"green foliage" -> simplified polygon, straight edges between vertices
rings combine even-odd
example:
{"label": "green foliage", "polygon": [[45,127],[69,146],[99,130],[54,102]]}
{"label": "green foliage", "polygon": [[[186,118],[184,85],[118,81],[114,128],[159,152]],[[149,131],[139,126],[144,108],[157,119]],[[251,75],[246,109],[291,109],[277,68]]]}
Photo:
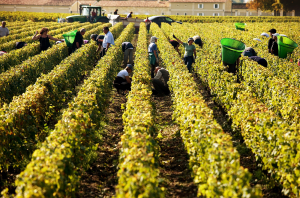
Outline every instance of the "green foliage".
{"label": "green foliage", "polygon": [[[31,57],[25,61],[21,64],[11,68],[5,72],[0,74],[0,97],[2,101],[8,103],[12,100],[13,96],[21,94],[25,92],[26,87],[35,82],[37,78],[41,76],[42,74],[46,74],[50,71],[63,60],[68,56],[68,49],[65,43],[57,45],[55,45],[50,49],[45,51],[38,55]],[[86,28],[88,30],[94,26],[87,25],[82,27]],[[5,63],[11,64],[10,61]],[[13,57],[10,54],[8,57]],[[8,58],[3,60],[9,60]]]}
{"label": "green foliage", "polygon": [[[44,24],[39,24],[36,26],[31,26],[30,28],[26,28],[26,30],[23,29],[21,32],[17,31],[14,32],[16,32],[15,34],[11,34],[11,31],[10,34],[8,36],[2,37],[0,39],[0,45],[7,42],[14,40],[23,38],[29,36],[33,36],[35,32],[36,31],[40,31],[38,30],[42,28],[46,25]],[[48,23],[51,24],[50,29],[50,30],[53,29],[61,28],[67,26],[69,26],[69,24],[65,23],[52,23],[54,24]]]}
{"label": "green foliage", "polygon": [[[238,152],[233,146],[229,135],[224,133],[220,125],[218,125],[214,119],[212,110],[207,107],[204,100],[197,90],[197,86],[180,57],[171,45],[165,35],[156,24],[151,24],[152,35],[158,36],[158,47],[161,53],[160,56],[163,61],[164,66],[170,71],[170,78],[169,85],[172,89],[174,105],[174,110],[173,117],[179,125],[181,130],[181,136],[183,140],[190,158],[189,163],[193,173],[194,181],[198,187],[198,195],[209,197],[261,197],[261,192],[259,188],[251,188],[250,183],[251,176],[248,170],[240,166],[240,161]],[[184,26],[180,28],[176,27],[178,33],[186,34],[186,29]]]}
{"label": "green foliage", "polygon": [[[46,139],[41,148],[36,150],[33,155],[31,161],[25,169],[16,180],[16,192],[18,197],[74,197],[78,181],[77,171],[82,168],[86,168],[91,159],[91,153],[97,149],[97,144],[99,141],[99,136],[98,132],[103,115],[108,104],[110,94],[112,86],[112,82],[117,72],[118,68],[123,58],[121,43],[133,37],[134,28],[134,24],[130,24],[123,32],[121,36],[116,40],[115,45],[110,48],[105,56],[99,62],[92,72],[90,77],[85,81],[77,96],[73,101],[69,103],[69,107],[65,110],[60,121],[56,124],[55,129]],[[93,43],[79,49],[77,53],[82,53],[86,55],[88,48],[93,48],[94,52],[96,45]],[[116,26],[119,31],[123,29],[123,24]]]}
{"label": "green foliage", "polygon": [[162,190],[158,186],[159,169],[158,152],[158,146],[154,139],[154,120],[155,116],[151,101],[151,96],[152,92],[151,87],[150,66],[148,58],[147,33],[145,24],[141,22],[138,40],[137,49],[135,56],[135,62],[133,79],[130,92],[128,96],[128,100],[126,105],[126,109],[123,115],[124,130],[124,134],[121,139],[122,147],[120,153],[120,168],[118,172],[118,176],[117,197],[145,197],[152,198],[164,197]]}
{"label": "green foliage", "polygon": [[[196,61],[195,68],[201,79],[210,89],[211,94],[215,96],[215,101],[224,107],[227,111],[233,123],[232,127],[240,130],[246,144],[258,158],[262,160],[264,169],[268,170],[272,177],[277,179],[283,186],[283,192],[291,197],[299,197],[300,193],[300,187],[298,183],[299,173],[298,169],[299,151],[299,123],[294,123],[291,125],[279,117],[264,104],[254,97],[253,92],[241,84],[236,84],[236,77],[226,72],[226,68],[220,64],[221,60],[220,55],[219,38],[222,37],[222,33],[227,32],[228,38],[242,38],[239,32],[224,28],[221,31],[219,27],[195,25],[195,31],[199,31],[207,44],[201,51],[198,47],[198,57]],[[286,82],[275,78],[265,69],[246,61],[241,72],[246,78],[244,83],[252,86],[253,90],[257,89],[258,95],[269,104],[274,103],[274,107],[284,103],[283,96],[286,92],[287,98],[292,99],[292,93],[288,93],[289,88]],[[294,108],[298,97],[289,102]],[[285,115],[290,116],[294,113],[287,110]],[[264,86],[267,86],[272,89],[268,92]],[[271,94],[271,91],[273,91],[272,95],[266,97],[266,93]],[[278,89],[273,87],[278,85]],[[260,95],[264,92],[265,96]],[[283,108],[280,112],[284,112]],[[215,35],[213,38],[211,34]]]}
{"label": "green foliage", "polygon": [[[30,36],[24,33],[24,35],[22,34],[20,35],[21,37],[17,39],[11,41],[0,45],[0,49],[5,51],[8,52],[9,52],[15,49],[16,43],[17,42],[22,42],[31,43],[36,41],[32,40],[32,36]],[[68,31],[73,30],[76,28],[81,27],[83,26],[82,24],[76,23],[73,25],[57,29],[51,31],[50,26],[49,29],[50,29],[49,34],[53,36],[57,37],[58,34],[62,34]],[[96,24],[85,23],[84,24],[85,29],[90,29],[95,27],[100,24],[96,23]],[[32,32],[32,35],[33,35],[34,32]]]}

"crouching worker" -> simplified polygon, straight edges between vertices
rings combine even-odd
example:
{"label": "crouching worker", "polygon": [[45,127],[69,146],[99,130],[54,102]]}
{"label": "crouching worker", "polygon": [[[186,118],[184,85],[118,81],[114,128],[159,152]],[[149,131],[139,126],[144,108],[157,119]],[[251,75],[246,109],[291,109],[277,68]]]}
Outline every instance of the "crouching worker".
{"label": "crouching worker", "polygon": [[125,69],[120,71],[115,79],[113,84],[114,86],[117,90],[120,95],[123,91],[128,90],[130,91],[131,89],[131,78],[129,76],[130,72],[131,74],[133,70],[133,66],[130,64],[129,63]]}
{"label": "crouching worker", "polygon": [[250,59],[257,62],[259,64],[265,67],[269,66],[268,65],[267,61],[263,58],[256,56],[252,56],[248,58]]}
{"label": "crouching worker", "polygon": [[153,85],[155,90],[153,90],[153,94],[159,96],[169,95],[170,93],[170,91],[167,82],[168,84],[169,78],[169,72],[165,69],[160,67],[156,67],[154,73],[155,73],[155,77],[152,80]]}
{"label": "crouching worker", "polygon": [[196,35],[198,36],[195,36],[193,37],[195,44],[199,45],[202,49],[203,45],[203,43],[200,37],[201,36]]}
{"label": "crouching worker", "polygon": [[104,37],[104,35],[102,35],[92,34],[90,37],[94,42],[95,40],[98,47],[96,51],[97,54],[100,50],[101,51],[103,41]]}

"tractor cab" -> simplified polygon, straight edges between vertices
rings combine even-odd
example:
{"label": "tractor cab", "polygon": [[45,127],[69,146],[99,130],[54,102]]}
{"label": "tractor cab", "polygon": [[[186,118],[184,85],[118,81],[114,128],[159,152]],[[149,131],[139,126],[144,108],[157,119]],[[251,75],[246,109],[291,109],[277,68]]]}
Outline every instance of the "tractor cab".
{"label": "tractor cab", "polygon": [[102,16],[102,11],[101,7],[97,6],[84,5],[80,5],[79,11],[80,9],[80,15],[75,15],[66,17],[67,22],[74,22],[78,21],[79,22],[89,22],[93,23],[98,22],[105,22],[105,23],[109,22],[109,20],[106,16]]}

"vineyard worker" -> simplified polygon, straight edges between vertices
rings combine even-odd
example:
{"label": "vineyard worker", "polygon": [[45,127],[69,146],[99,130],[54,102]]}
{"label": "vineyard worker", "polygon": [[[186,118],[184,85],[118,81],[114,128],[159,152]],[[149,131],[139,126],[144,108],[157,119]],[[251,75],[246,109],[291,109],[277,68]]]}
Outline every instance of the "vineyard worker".
{"label": "vineyard worker", "polygon": [[156,67],[155,70],[155,76],[152,80],[152,84],[153,84],[155,90],[153,90],[153,94],[159,96],[169,95],[170,93],[170,91],[168,85],[169,78],[169,74],[168,70],[165,69],[161,67]]}
{"label": "vineyard worker", "polygon": [[130,12],[126,17],[125,19],[132,18],[132,13],[134,12]]}
{"label": "vineyard worker", "polygon": [[129,64],[133,64],[133,48],[134,48],[132,44],[129,42],[123,42],[122,45],[122,50],[124,53],[124,65],[127,65],[128,59],[129,57]]}
{"label": "vineyard worker", "polygon": [[273,40],[274,40],[271,47],[271,53],[276,56],[278,56],[278,49],[277,36],[280,34],[276,33],[274,34],[273,35]]}
{"label": "vineyard worker", "polygon": [[178,42],[174,40],[170,40],[170,43],[178,53],[179,54],[180,54],[179,49],[179,43]]}
{"label": "vineyard worker", "polygon": [[49,39],[56,41],[63,41],[63,40],[55,38],[50,35],[48,35],[49,29],[44,27],[45,28],[42,28],[39,35],[38,34],[37,36],[38,32],[37,30],[35,34],[32,38],[32,40],[39,40],[40,42],[40,50],[43,51],[47,50],[50,46],[51,47]]}
{"label": "vineyard worker", "polygon": [[158,66],[158,61],[159,63],[158,56],[157,47],[156,43],[158,38],[154,36],[152,36],[150,40],[150,43],[148,47],[148,51],[149,59],[151,66],[151,76],[153,79],[154,75],[154,71],[156,66]]}
{"label": "vineyard worker", "polygon": [[[173,36],[179,43],[183,45],[185,49],[184,60],[185,64],[186,64],[189,71],[191,74],[192,64],[195,63],[196,55],[196,49],[195,45],[193,45],[194,40],[193,38],[189,38],[187,43],[184,43],[180,40],[173,34]],[[194,53],[194,57],[193,56]],[[195,57],[195,59],[193,58]]]}
{"label": "vineyard worker", "polygon": [[268,66],[267,61],[263,58],[256,56],[252,56],[248,58],[250,59],[257,62],[259,64],[265,67],[267,67]]}
{"label": "vineyard worker", "polygon": [[193,37],[195,44],[197,44],[202,48],[203,47],[203,43],[200,37],[200,36],[197,35]]}
{"label": "vineyard worker", "polygon": [[6,22],[4,21],[2,21],[2,26],[0,28],[0,37],[8,36],[9,35],[9,31],[7,27],[4,26],[6,26]]}
{"label": "vineyard worker", "polygon": [[114,15],[118,15],[117,12],[118,14],[118,10],[117,8],[114,12]]}
{"label": "vineyard worker", "polygon": [[0,56],[2,56],[7,53],[4,51],[0,51]]}
{"label": "vineyard worker", "polygon": [[99,46],[98,47],[96,51],[97,53],[101,50],[102,44],[104,37],[104,35],[101,35],[93,34],[89,37],[93,40],[97,42],[95,43]]}
{"label": "vineyard worker", "polygon": [[115,78],[113,85],[117,90],[119,94],[123,91],[126,90],[131,90],[131,80],[129,76],[130,72],[131,74],[133,70],[133,66],[131,64],[127,64],[127,67],[123,70],[120,71]]}
{"label": "vineyard worker", "polygon": [[16,42],[16,49],[20,49],[24,47],[25,46],[27,46],[27,43],[25,42]]}
{"label": "vineyard worker", "polygon": [[146,19],[143,21],[146,23],[146,27],[148,34],[150,30],[150,28],[151,22],[148,18],[147,16]]}
{"label": "vineyard worker", "polygon": [[245,48],[245,49],[242,54],[244,56],[248,56],[249,57],[253,56],[257,56],[257,54],[253,48],[252,47],[249,47]]}
{"label": "vineyard worker", "polygon": [[114,38],[112,34],[109,30],[109,26],[108,28],[107,26],[103,28],[103,31],[105,35],[103,40],[102,47],[103,47],[102,50],[101,57],[103,57],[106,53],[109,47],[111,47],[111,45],[114,45]]}
{"label": "vineyard worker", "polygon": [[[230,73],[236,74],[237,73],[237,69],[239,66],[241,54],[237,59],[235,63],[231,64],[229,64],[223,61],[223,66],[228,66],[228,68],[227,72]],[[222,53],[220,53],[220,57],[222,58]]]}
{"label": "vineyard worker", "polygon": [[73,45],[73,52],[77,49],[78,49],[82,46],[84,42],[83,39],[83,35],[84,35],[86,31],[83,27],[81,30],[76,32],[76,34]]}
{"label": "vineyard worker", "polygon": [[274,35],[276,33],[276,29],[271,29],[269,30],[270,34],[270,38],[271,37],[268,42],[268,52],[271,53],[271,48],[273,44],[274,40],[275,41],[273,37],[273,33]]}

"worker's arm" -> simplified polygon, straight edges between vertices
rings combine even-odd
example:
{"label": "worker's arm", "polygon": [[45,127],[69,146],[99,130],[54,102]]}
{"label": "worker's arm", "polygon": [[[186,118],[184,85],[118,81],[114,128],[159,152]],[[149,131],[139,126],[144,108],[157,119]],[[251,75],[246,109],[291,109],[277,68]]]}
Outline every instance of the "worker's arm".
{"label": "worker's arm", "polygon": [[96,51],[96,53],[100,51],[101,47],[101,44],[99,42],[98,47]]}
{"label": "worker's arm", "polygon": [[40,35],[36,35],[38,34],[37,30],[35,34],[32,38],[32,40],[36,40],[40,38]]}
{"label": "worker's arm", "polygon": [[125,78],[127,82],[127,83],[131,83],[131,78],[130,80],[129,76],[125,76]]}
{"label": "worker's arm", "polygon": [[107,43],[106,51],[107,51],[110,45],[110,43]]}
{"label": "worker's arm", "polygon": [[79,43],[80,42],[76,42],[76,46],[78,50],[80,48]]}
{"label": "worker's arm", "polygon": [[180,40],[173,34],[173,38],[176,39],[177,42],[181,44],[182,44],[184,43]]}
{"label": "worker's arm", "polygon": [[55,38],[50,35],[48,35],[48,38],[55,41],[63,41],[63,40]]}
{"label": "worker's arm", "polygon": [[193,50],[195,59],[196,59],[196,49]]}
{"label": "worker's arm", "polygon": [[180,54],[178,45],[176,48],[175,48],[178,53],[179,54]]}
{"label": "worker's arm", "polygon": [[153,50],[154,56],[155,54],[156,59],[158,59],[158,58],[156,50]]}

